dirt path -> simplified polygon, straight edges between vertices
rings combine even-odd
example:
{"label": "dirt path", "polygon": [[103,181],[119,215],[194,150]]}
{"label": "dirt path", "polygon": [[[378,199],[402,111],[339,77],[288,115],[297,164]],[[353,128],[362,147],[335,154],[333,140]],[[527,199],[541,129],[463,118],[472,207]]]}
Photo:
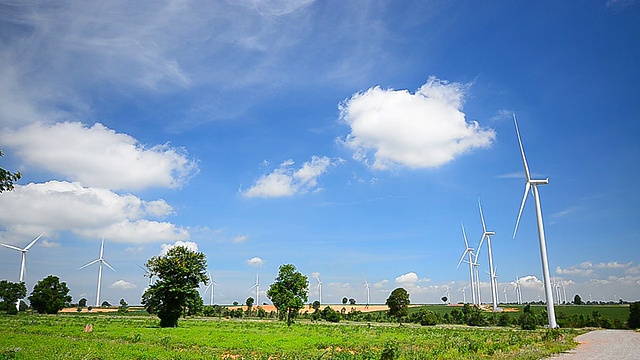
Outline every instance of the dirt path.
{"label": "dirt path", "polygon": [[627,359],[640,359],[640,332],[635,332],[631,330],[597,330],[578,336],[575,339],[579,344],[576,348],[566,353],[548,358],[550,360],[570,360]]}

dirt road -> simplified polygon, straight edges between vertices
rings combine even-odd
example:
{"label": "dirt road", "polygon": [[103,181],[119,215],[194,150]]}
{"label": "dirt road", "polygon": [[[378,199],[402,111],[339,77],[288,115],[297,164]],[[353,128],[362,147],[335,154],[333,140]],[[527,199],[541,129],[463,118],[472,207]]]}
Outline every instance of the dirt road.
{"label": "dirt road", "polygon": [[580,344],[570,352],[548,358],[548,360],[584,360],[615,359],[617,360],[624,359],[631,359],[635,360],[640,359],[640,332],[635,332],[631,330],[597,330],[581,335],[575,338]]}

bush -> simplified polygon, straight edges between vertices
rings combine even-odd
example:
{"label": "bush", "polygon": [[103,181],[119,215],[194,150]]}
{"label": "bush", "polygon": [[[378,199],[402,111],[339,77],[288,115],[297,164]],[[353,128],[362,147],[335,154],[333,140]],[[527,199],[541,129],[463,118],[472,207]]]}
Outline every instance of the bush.
{"label": "bush", "polygon": [[435,313],[431,311],[427,310],[423,311],[420,317],[420,324],[423,326],[432,326],[437,324],[437,317]]}
{"label": "bush", "polygon": [[628,327],[631,329],[636,329],[640,328],[640,302],[635,302],[631,304],[630,303],[629,310]]}
{"label": "bush", "polygon": [[525,330],[535,330],[537,325],[537,321],[535,313],[532,311],[529,304],[527,304],[524,308],[522,314],[519,319],[519,323],[522,329]]}
{"label": "bush", "polygon": [[331,308],[331,307],[327,306],[322,312],[322,318],[330,322],[339,322],[341,319],[341,314]]}

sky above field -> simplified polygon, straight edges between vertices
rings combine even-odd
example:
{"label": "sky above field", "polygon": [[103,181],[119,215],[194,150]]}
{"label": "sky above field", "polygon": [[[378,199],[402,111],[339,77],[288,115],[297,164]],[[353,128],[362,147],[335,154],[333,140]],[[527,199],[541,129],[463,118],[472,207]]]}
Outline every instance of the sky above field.
{"label": "sky above field", "polygon": [[[514,281],[520,279],[524,301],[544,299],[534,200],[528,197],[516,239],[512,237],[526,182],[513,119],[515,113],[533,178],[550,179],[540,190],[551,274],[564,287],[569,301],[577,293],[585,300],[640,300],[640,188],[640,119],[636,108],[640,101],[640,4],[632,0],[576,2],[377,1],[239,0],[208,2],[171,1],[121,1],[95,2],[2,1],[0,14],[0,167],[24,174],[14,191],[0,194],[0,242],[23,248],[41,233],[45,233],[27,254],[26,284],[30,291],[37,281],[52,273],[68,284],[75,303],[83,297],[95,303],[98,264],[77,270],[97,258],[104,238],[104,258],[116,271],[104,268],[101,300],[138,304],[148,282],[140,265],[178,243],[205,253],[215,283],[215,303],[226,304],[256,296],[254,284],[259,275],[259,303],[268,302],[265,293],[282,264],[291,263],[310,279],[309,302],[319,299],[318,279],[322,280],[322,303],[339,303],[344,296],[366,303],[365,282],[370,284],[370,303],[383,303],[394,288],[405,287],[414,303],[439,303],[447,291],[452,302],[470,300],[468,264],[455,268],[465,248],[461,228],[463,223],[471,246],[477,248],[482,232],[478,204],[480,199],[488,229],[496,232],[491,241],[501,300],[515,301]],[[21,253],[3,246],[0,250],[0,278],[18,281]],[[484,243],[478,258],[485,302],[490,302],[487,248]]]}

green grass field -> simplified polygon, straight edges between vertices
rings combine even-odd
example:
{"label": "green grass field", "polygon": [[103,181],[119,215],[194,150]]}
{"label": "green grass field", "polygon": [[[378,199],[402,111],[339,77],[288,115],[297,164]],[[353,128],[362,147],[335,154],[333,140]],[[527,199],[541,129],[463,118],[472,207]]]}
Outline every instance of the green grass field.
{"label": "green grass field", "polygon": [[[510,328],[431,327],[389,324],[378,325],[341,323],[337,324],[300,322],[288,327],[280,321],[233,320],[198,318],[181,320],[178,328],[158,328],[158,318],[150,316],[127,316],[90,314],[38,315],[21,314],[17,316],[0,315],[0,359],[254,359],[381,359],[385,353],[388,359],[536,359],[571,348],[575,345],[572,340],[578,333],[572,330],[549,330],[523,331]],[[82,330],[87,323],[93,324],[93,332],[86,333]]]}

